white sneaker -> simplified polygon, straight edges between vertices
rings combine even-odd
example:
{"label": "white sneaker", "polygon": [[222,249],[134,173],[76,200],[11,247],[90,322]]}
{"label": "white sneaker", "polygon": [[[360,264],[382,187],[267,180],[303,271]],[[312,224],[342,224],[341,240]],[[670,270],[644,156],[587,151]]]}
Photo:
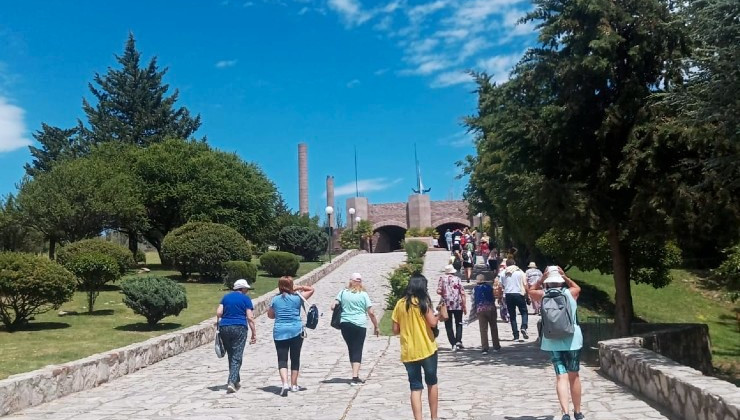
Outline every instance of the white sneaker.
{"label": "white sneaker", "polygon": [[451,347],[451,351],[456,352],[458,349],[456,344],[453,344]]}
{"label": "white sneaker", "polygon": [[297,392],[300,391],[300,387],[298,385],[294,385],[289,389],[293,392]]}

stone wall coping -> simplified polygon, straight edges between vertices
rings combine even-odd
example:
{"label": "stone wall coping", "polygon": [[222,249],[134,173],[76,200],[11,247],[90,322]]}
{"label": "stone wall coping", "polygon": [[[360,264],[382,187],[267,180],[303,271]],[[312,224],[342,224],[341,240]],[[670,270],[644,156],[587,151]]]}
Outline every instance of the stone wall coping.
{"label": "stone wall coping", "polygon": [[644,396],[681,418],[703,420],[717,419],[740,420],[740,388],[728,382],[703,374],[698,370],[681,364],[651,350],[643,347],[646,336],[667,332],[689,329],[689,324],[680,324],[672,329],[668,327],[636,336],[599,341],[599,361],[601,368],[606,374],[639,394]]}
{"label": "stone wall coping", "polygon": [[[55,365],[49,365],[33,371],[14,375],[0,381],[0,416],[5,415],[59,398],[69,394],[92,388],[170,357],[212,342],[215,334],[215,316],[195,325],[119,348],[106,351],[77,360]],[[359,250],[348,250],[337,256],[329,263],[325,263],[295,280],[297,285],[312,285],[354,256],[366,252]],[[270,300],[279,293],[277,288],[253,300],[255,317],[266,313]]]}

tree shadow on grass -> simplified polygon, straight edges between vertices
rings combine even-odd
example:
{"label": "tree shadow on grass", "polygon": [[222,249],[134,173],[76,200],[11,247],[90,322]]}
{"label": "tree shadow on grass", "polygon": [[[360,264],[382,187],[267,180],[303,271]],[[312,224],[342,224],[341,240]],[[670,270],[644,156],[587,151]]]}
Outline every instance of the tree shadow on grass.
{"label": "tree shadow on grass", "polygon": [[579,285],[581,288],[581,292],[578,299],[578,306],[585,308],[593,312],[600,314],[604,316],[613,317],[615,313],[615,306],[610,297],[609,294],[598,288],[585,282],[579,281]]}
{"label": "tree shadow on grass", "polygon": [[[18,327],[12,332],[29,331],[35,331],[52,330],[69,328],[71,325],[67,323],[59,322],[32,322]],[[0,326],[0,332],[6,332],[10,333],[5,326]]]}
{"label": "tree shadow on grass", "polygon": [[153,326],[152,326],[144,322],[139,323],[135,323],[117,326],[114,328],[119,331],[140,332],[162,331],[173,330],[182,327],[182,324],[178,323],[159,323]]}
{"label": "tree shadow on grass", "polygon": [[108,316],[113,315],[115,311],[111,309],[104,309],[100,310],[95,310],[91,312],[83,311],[84,312],[72,311],[64,311],[64,316]]}

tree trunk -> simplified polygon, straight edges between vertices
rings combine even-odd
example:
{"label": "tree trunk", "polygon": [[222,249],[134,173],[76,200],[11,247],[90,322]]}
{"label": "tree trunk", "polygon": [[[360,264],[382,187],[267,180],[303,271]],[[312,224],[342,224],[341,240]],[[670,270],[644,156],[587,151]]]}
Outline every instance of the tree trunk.
{"label": "tree trunk", "polygon": [[49,240],[49,259],[53,261],[55,258],[56,239],[54,237],[50,237]]}
{"label": "tree trunk", "polygon": [[136,256],[138,249],[138,236],[136,231],[129,231],[128,234],[128,247],[131,252],[132,252],[134,260],[138,263],[138,261],[136,261]]}
{"label": "tree trunk", "polygon": [[615,324],[617,336],[626,336],[630,334],[633,315],[633,305],[631,293],[631,287],[629,275],[629,247],[620,237],[618,228],[615,226],[610,226],[608,233],[608,240],[610,247],[615,288]]}

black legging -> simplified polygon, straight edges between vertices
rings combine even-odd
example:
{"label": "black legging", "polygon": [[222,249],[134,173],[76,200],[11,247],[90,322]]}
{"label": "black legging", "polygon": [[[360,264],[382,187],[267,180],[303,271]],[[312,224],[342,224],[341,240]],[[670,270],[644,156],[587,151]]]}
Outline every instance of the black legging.
{"label": "black legging", "polygon": [[[462,342],[463,324],[463,310],[448,310],[449,317],[445,322],[445,327],[448,339],[451,345],[454,345]],[[453,317],[454,319],[455,327],[453,332]]]}
{"label": "black legging", "polygon": [[276,340],[274,341],[277,352],[278,360],[278,369],[288,368],[288,357],[290,354],[290,363],[291,367],[290,370],[297,371],[300,369],[300,355],[303,339],[299,334],[298,336],[284,340]]}
{"label": "black legging", "polygon": [[358,326],[349,322],[344,322],[340,324],[341,334],[347,345],[349,353],[349,358],[351,363],[361,363],[364,343],[366,335],[366,328]]}

